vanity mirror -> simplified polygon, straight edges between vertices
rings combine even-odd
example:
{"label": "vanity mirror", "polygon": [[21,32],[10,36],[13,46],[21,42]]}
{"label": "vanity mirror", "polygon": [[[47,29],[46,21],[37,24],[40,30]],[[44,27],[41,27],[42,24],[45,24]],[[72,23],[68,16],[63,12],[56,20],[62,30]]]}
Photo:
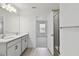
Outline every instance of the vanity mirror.
{"label": "vanity mirror", "polygon": [[[19,34],[20,30],[19,27],[20,29],[20,23],[19,16],[19,12],[15,10],[18,10],[16,9],[15,8],[13,5],[6,3],[8,4],[4,3],[6,4],[0,4],[0,35],[3,39],[5,36],[11,36],[12,35]],[[4,7],[4,8],[3,9],[3,7]]]}

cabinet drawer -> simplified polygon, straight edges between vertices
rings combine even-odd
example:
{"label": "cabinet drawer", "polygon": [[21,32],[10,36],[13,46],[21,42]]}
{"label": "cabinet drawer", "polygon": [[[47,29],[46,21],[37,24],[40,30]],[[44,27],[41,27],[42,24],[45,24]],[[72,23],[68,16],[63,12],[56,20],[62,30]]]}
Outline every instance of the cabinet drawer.
{"label": "cabinet drawer", "polygon": [[10,56],[19,56],[21,53],[21,41],[16,44],[10,47],[7,51],[7,55]]}
{"label": "cabinet drawer", "polygon": [[8,43],[7,46],[8,48],[21,41],[21,39],[19,38],[16,39]]}

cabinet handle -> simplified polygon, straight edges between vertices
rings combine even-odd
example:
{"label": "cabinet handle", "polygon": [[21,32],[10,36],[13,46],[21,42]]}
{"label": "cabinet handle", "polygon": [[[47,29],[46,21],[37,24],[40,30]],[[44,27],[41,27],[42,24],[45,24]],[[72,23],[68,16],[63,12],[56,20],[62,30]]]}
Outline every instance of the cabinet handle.
{"label": "cabinet handle", "polygon": [[25,41],[26,43],[26,40]]}
{"label": "cabinet handle", "polygon": [[19,47],[16,45],[15,48],[15,50]]}

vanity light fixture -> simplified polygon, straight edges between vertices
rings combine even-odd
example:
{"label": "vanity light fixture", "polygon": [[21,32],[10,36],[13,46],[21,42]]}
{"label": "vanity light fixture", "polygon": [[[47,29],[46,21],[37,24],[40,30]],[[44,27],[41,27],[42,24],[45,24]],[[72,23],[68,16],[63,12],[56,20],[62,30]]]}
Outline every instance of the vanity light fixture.
{"label": "vanity light fixture", "polygon": [[16,13],[16,9],[10,4],[6,3],[2,4],[1,5],[2,8],[7,10],[7,11]]}

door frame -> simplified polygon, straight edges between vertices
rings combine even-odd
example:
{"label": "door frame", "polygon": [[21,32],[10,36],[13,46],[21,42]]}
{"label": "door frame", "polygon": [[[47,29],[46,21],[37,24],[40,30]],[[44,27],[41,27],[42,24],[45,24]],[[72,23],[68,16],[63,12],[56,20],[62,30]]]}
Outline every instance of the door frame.
{"label": "door frame", "polygon": [[[53,34],[54,38],[54,42],[53,40],[54,44],[53,48],[54,50],[54,56],[59,56],[60,54],[60,33],[59,24],[59,9],[55,10],[51,10],[54,12],[58,12],[56,15],[53,16],[53,28],[54,36]],[[57,14],[58,15],[58,51],[55,47],[55,31],[54,26],[55,28],[55,22],[54,18]]]}
{"label": "door frame", "polygon": [[[46,43],[47,43],[47,20],[36,20],[36,25],[37,25],[37,22],[43,22],[41,21],[46,22],[46,34],[45,32],[46,35],[43,37],[46,37]],[[41,37],[37,35],[37,27],[38,26],[35,26],[36,28],[35,27],[36,33],[36,48],[37,46],[37,37]]]}

